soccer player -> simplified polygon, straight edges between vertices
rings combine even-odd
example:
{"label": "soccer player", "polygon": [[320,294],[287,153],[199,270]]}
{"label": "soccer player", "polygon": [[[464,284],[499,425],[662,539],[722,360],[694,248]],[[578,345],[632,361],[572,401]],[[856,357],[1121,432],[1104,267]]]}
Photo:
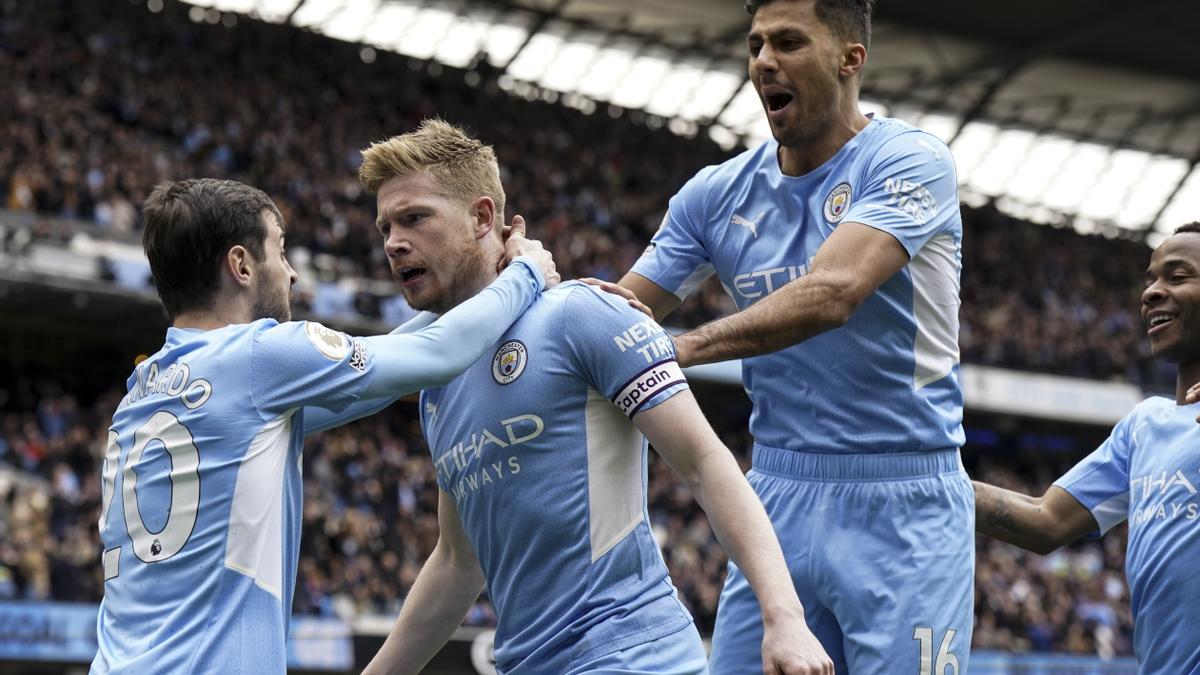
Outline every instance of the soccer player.
{"label": "soccer player", "polygon": [[233,181],[202,179],[160,184],[145,202],[144,246],[159,295],[172,322],[163,348],[137,366],[112,420],[103,467],[100,527],[105,590],[98,621],[98,650],[91,673],[283,673],[301,522],[301,452],[304,433],[338,424],[378,408],[377,401],[448,382],[478,359],[557,274],[549,254],[523,236],[518,225],[503,254],[514,259],[489,287],[428,327],[411,334],[353,338],[313,322],[290,322],[290,287],[297,279],[284,254],[284,219],[263,192]]}
{"label": "soccer player", "polygon": [[[740,311],[675,338],[681,366],[742,358],[744,383],[754,407],[749,426],[755,440],[750,478],[780,537],[808,622],[842,673],[943,673],[939,663],[966,673],[973,618],[973,496],[957,450],[964,440],[957,348],[961,227],[955,170],[950,152],[939,139],[901,121],[860,113],[858,95],[870,37],[871,0],[751,0],[748,44],[750,77],[763,105],[774,138],[722,164],[703,169],[671,199],[667,215],[646,252],[620,282],[662,319],[705,279],[715,272]],[[756,600],[739,565],[731,564],[718,607],[711,666],[720,675],[758,673],[754,648],[762,631]]]}
{"label": "soccer player", "polygon": [[[675,361],[670,337],[651,319],[596,287],[568,282],[545,294],[494,345],[492,354],[443,387],[427,388],[421,395],[422,424],[433,458],[439,485],[439,541],[419,575],[383,648],[368,668],[369,673],[417,673],[451,636],[485,585],[499,617],[494,647],[498,671],[507,675],[609,673],[697,674],[707,672],[705,653],[691,617],[679,601],[646,516],[646,437],[684,479],[708,514],[717,537],[743,569],[762,604],[768,630],[754,647],[769,673],[832,673],[832,665],[807,628],[770,523],[733,459],[704,419]],[[505,198],[494,151],[446,123],[426,120],[417,131],[377,143],[365,151],[360,177],[367,190],[377,193],[378,221],[389,261],[401,280],[404,297],[415,308],[441,312],[459,306],[493,277],[503,245],[492,224],[503,212]]]}
{"label": "soccer player", "polygon": [[1153,355],[1178,365],[1176,398],[1150,397],[1138,405],[1116,425],[1108,439],[1037,498],[975,481],[977,530],[1037,553],[1046,554],[1089,533],[1104,533],[1128,519],[1129,531],[1126,567],[1135,626],[1134,647],[1141,675],[1172,675],[1200,672],[1200,588],[1196,584],[1196,561],[1200,559],[1200,442],[1200,427],[1196,422],[1200,375],[1200,222],[1182,226],[1152,253],[1140,307]]}

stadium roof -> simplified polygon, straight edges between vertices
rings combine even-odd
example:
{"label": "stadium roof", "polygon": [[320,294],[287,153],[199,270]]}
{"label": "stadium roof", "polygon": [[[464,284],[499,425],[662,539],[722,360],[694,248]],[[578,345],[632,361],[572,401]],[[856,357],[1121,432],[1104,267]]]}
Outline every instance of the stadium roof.
{"label": "stadium roof", "polygon": [[[1200,218],[1200,56],[1188,31],[1200,24],[1200,4],[1186,0],[1053,0],[1008,0],[1003,3],[968,3],[957,0],[880,0],[863,90],[864,107],[919,124],[952,144],[966,201],[995,199],[998,207],[1026,219],[1115,235],[1145,236],[1151,244],[1175,225]],[[651,121],[684,135],[706,134],[726,146],[755,143],[768,133],[757,97],[746,78],[744,36],[748,20],[739,0],[189,0],[195,21],[218,22],[225,11],[313,30],[337,39],[363,44],[362,59],[372,61],[377,48],[463,68],[474,68],[483,60],[504,72],[500,84],[521,97],[549,96],[590,113],[605,104],[648,112]],[[163,0],[147,0],[152,11]]]}

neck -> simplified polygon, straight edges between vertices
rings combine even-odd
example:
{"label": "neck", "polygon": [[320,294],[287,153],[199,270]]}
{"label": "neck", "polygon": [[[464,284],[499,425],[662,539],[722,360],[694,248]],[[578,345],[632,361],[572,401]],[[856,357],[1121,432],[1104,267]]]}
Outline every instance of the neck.
{"label": "neck", "polygon": [[831,125],[818,137],[794,146],[780,146],[778,156],[781,172],[789,176],[800,176],[808,173],[819,167],[832,157],[870,123],[870,119],[859,111],[856,100],[853,105],[838,114]]}
{"label": "neck", "polygon": [[1176,401],[1177,405],[1186,405],[1185,397],[1187,390],[1199,383],[1200,383],[1200,360],[1194,360],[1184,363],[1180,363],[1177,372],[1176,395]]}
{"label": "neck", "polygon": [[460,303],[475,296],[494,281],[498,276],[499,272],[489,265],[481,268],[480,272],[471,282],[467,287],[467,292],[457,301]]}
{"label": "neck", "polygon": [[184,329],[213,330],[233,324],[248,323],[252,320],[250,308],[238,305],[222,304],[218,303],[211,308],[188,310],[178,314],[172,323],[174,327]]}

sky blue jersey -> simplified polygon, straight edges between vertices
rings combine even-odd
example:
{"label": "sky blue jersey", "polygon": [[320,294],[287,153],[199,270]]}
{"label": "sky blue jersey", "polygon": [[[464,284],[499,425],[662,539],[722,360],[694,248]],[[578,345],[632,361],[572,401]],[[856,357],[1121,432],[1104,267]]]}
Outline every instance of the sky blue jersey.
{"label": "sky blue jersey", "polygon": [[286,663],[285,640],[297,561],[300,526],[303,407],[317,404],[337,412],[362,395],[373,376],[374,358],[368,344],[311,322],[280,323],[266,319],[209,331],[168,329],[165,346],[136,369],[110,428],[103,477],[101,533],[106,584],[99,619],[99,650],[92,672],[283,672]]}
{"label": "sky blue jersey", "polygon": [[938,138],[900,121],[877,116],[822,166],[800,177],[784,176],[777,163],[778,142],[771,140],[722,164],[703,169],[672,198],[663,224],[632,270],[683,299],[714,271],[740,310],[807,272],[813,255],[840,222],[858,222],[893,235],[906,250],[911,262],[870,296],[844,326],[775,353],[743,360],[743,381],[754,405],[750,427],[758,445],[823,453],[911,452],[959,447],[964,441],[957,347],[962,230],[955,169],[950,151]]}
{"label": "sky blue jersey", "polygon": [[1130,523],[1126,566],[1135,623],[1134,646],[1141,673],[1159,675],[1200,673],[1200,595],[1196,581],[1197,563],[1200,559],[1200,426],[1195,420],[1200,405],[1178,406],[1170,399],[1155,396],[1144,401],[1116,425],[1108,440],[1056,482],[1092,512],[1103,533],[1126,519]]}
{"label": "sky blue jersey", "polygon": [[676,363],[672,341],[654,321],[629,307],[623,299],[573,281],[544,293],[496,344],[491,357],[482,359],[447,386],[422,392],[422,421],[441,488],[454,499],[462,525],[480,561],[498,617],[495,656],[504,674],[569,672],[572,665],[690,628],[691,618],[677,598],[649,524],[646,509],[646,441],[630,419],[688,387]]}
{"label": "sky blue jersey", "polygon": [[283,673],[286,669],[286,640],[298,555],[302,506],[301,454],[304,432],[338,425],[375,408],[374,401],[447,382],[479,357],[533,300],[545,281],[536,269],[524,262],[510,266],[498,281],[456,310],[412,335],[353,338],[313,322],[278,323],[271,318],[207,331],[169,328],[163,348],[136,367],[112,421],[102,473],[101,535],[105,590],[98,621],[98,650],[91,672],[220,673]]}

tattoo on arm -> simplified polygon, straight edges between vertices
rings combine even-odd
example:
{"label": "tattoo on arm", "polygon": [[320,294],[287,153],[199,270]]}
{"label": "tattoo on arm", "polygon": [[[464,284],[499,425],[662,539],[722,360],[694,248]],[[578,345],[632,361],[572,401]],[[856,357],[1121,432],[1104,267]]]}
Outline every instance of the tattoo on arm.
{"label": "tattoo on arm", "polygon": [[994,532],[1000,531],[1012,533],[1019,533],[1013,511],[1013,506],[1004,494],[984,494],[978,509],[982,516],[984,530]]}
{"label": "tattoo on arm", "polygon": [[980,532],[1031,551],[1044,554],[1050,552],[1066,541],[1060,541],[1060,524],[1051,519],[1042,507],[1042,498],[1037,498],[983,483],[975,482],[976,508],[976,529]]}

